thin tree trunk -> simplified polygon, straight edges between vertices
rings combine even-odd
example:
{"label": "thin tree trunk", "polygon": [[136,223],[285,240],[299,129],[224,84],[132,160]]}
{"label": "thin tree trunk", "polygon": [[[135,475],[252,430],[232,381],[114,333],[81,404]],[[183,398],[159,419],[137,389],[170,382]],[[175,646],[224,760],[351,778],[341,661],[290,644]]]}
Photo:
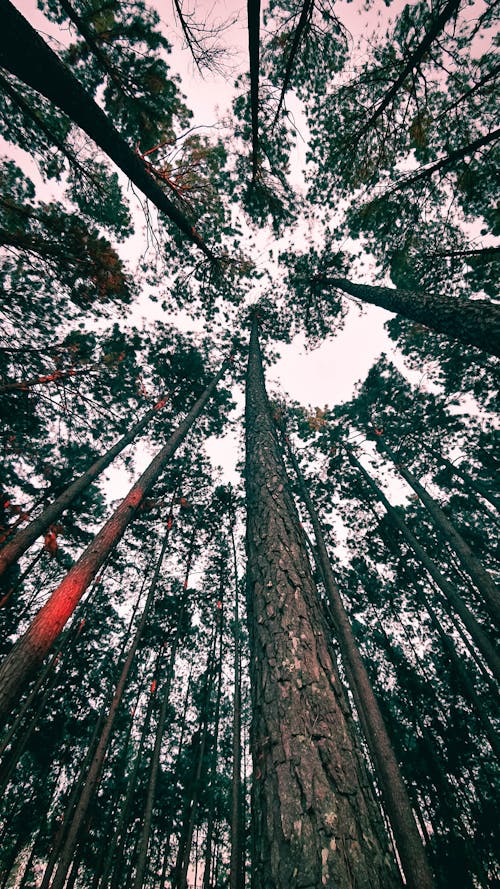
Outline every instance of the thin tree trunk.
{"label": "thin tree trunk", "polygon": [[413,578],[413,585],[419,598],[430,616],[432,624],[440,638],[443,648],[449,659],[462,687],[465,697],[471,704],[483,728],[489,743],[496,756],[500,759],[500,741],[466,668],[457,653],[453,642],[443,628],[437,614],[419,584],[412,569],[408,566],[407,570]]}
{"label": "thin tree trunk", "polygon": [[84,552],[40,611],[25,634],[16,644],[0,667],[0,720],[5,718],[23,689],[25,684],[41,663],[78,603],[85,590],[105,560],[109,552],[114,548],[133,519],[144,499],[202,411],[229,365],[227,360],[189,412],[110,518]]}
{"label": "thin tree trunk", "polygon": [[419,181],[429,178],[436,172],[452,165],[466,157],[472,155],[483,147],[494,143],[500,139],[500,128],[497,128],[465,145],[455,150],[444,156],[435,162],[417,169],[414,173],[402,177],[397,181],[393,187],[375,199],[378,201],[407,187]]}
{"label": "thin tree trunk", "polygon": [[424,567],[462,620],[474,643],[481,654],[496,680],[500,683],[500,659],[482,626],[476,619],[452,584],[443,575],[410,530],[398,512],[389,502],[379,487],[356,458],[350,446],[343,443],[350,461],[360,472],[379,501],[384,507],[392,523],[401,533],[403,538],[416,555]]}
{"label": "thin tree trunk", "polygon": [[389,456],[401,475],[415,492],[430,514],[433,524],[449,543],[467,573],[480,593],[496,626],[500,628],[500,592],[493,579],[480,562],[461,535],[439,505],[408,468],[399,461],[397,456],[386,443],[379,440],[377,443],[381,451]]}
{"label": "thin tree trunk", "polygon": [[236,550],[234,535],[234,528],[231,524],[230,530],[233,558],[234,584],[235,594],[234,619],[234,694],[232,736],[232,768],[231,791],[231,849],[229,883],[230,889],[243,889],[244,884],[241,879],[242,873],[242,850],[241,846],[242,830],[242,795],[241,772],[241,687],[240,664],[240,631],[239,608],[239,585]]}
{"label": "thin tree trunk", "polygon": [[273,128],[277,123],[285,97],[290,85],[291,77],[302,37],[311,19],[313,13],[315,0],[304,0],[301,11],[298,23],[294,33],[292,45],[287,61],[281,90],[277,108],[273,122]]}
{"label": "thin tree trunk", "polygon": [[436,449],[427,446],[427,449],[451,472],[459,476],[471,490],[489,502],[500,514],[500,499],[495,496],[486,486],[476,479],[473,478],[463,467],[452,462]]}
{"label": "thin tree trunk", "polygon": [[38,537],[43,534],[58,520],[61,515],[74,501],[101,473],[121,452],[125,447],[133,441],[165,404],[165,399],[161,399],[154,407],[147,411],[143,418],[133,425],[125,435],[103,455],[93,462],[89,468],[69,485],[57,499],[47,506],[41,514],[31,522],[0,550],[0,575],[27,550]]}
{"label": "thin tree trunk", "polygon": [[368,777],[355,740],[355,731],[325,637],[325,628],[297,514],[280,454],[266,393],[258,338],[257,321],[253,318],[247,380],[246,432],[247,436],[246,480],[248,517],[247,534],[252,697],[253,701],[252,749],[254,765],[253,794],[254,842],[253,889],[294,889],[325,886],[347,889],[356,885],[384,889],[399,885],[399,878],[389,848],[380,812],[372,796]]}
{"label": "thin tree trunk", "polygon": [[196,760],[196,767],[191,777],[190,790],[190,796],[185,809],[182,834],[179,840],[179,845],[175,869],[172,878],[172,889],[187,889],[187,880],[199,798],[207,739],[209,718],[209,703],[213,681],[215,661],[215,648],[217,635],[214,631],[207,667],[203,691],[200,715],[200,735]]}
{"label": "thin tree trunk", "polygon": [[[156,685],[152,685],[141,732],[139,744],[127,782],[126,793],[118,815],[112,837],[109,844],[100,882],[101,889],[112,889],[118,884],[121,873],[121,864],[132,800],[136,787],[136,783],[140,765],[142,761],[144,747],[150,724],[156,689]],[[162,655],[162,648],[160,648],[156,662],[153,682],[156,682],[157,673]],[[111,881],[110,876],[113,870]]]}
{"label": "thin tree trunk", "polygon": [[190,543],[184,580],[182,597],[176,617],[176,628],[167,668],[161,706],[158,718],[155,740],[151,761],[145,808],[142,820],[142,827],[139,840],[135,878],[133,882],[133,889],[142,889],[144,884],[148,855],[148,851],[151,829],[153,807],[156,794],[156,789],[160,764],[160,756],[175,665],[184,620],[188,597],[188,583],[193,561],[196,530],[194,526]]}
{"label": "thin tree trunk", "polygon": [[69,795],[65,809],[60,821],[60,826],[56,834],[39,889],[48,889],[54,868],[72,819],[79,796],[84,785],[87,773],[96,749],[99,737],[105,718],[105,709],[103,705],[100,712],[87,750],[84,757],[76,779]]}
{"label": "thin tree trunk", "polygon": [[429,28],[422,39],[407,59],[402,70],[377,107],[360,129],[357,135],[358,137],[372,128],[374,124],[384,112],[398,92],[411,72],[418,68],[435,39],[441,32],[452,17],[456,16],[461,0],[448,0],[438,16],[431,21]]}
{"label": "thin tree trunk", "polygon": [[[181,729],[176,757],[174,773],[171,786],[176,787],[178,782],[180,772],[181,758],[183,751],[184,737],[187,724],[186,720],[191,690],[191,685],[192,673],[190,672],[187,683],[182,716]],[[171,846],[171,840],[173,821],[173,809],[168,818],[165,828],[165,832],[166,840],[163,852],[163,861],[160,885],[161,889],[164,889],[167,869],[170,856]]]}
{"label": "thin tree trunk", "polygon": [[89,135],[159,210],[166,214],[190,240],[204,252],[211,260],[215,260],[215,256],[181,211],[168,198],[154,180],[143,161],[128,145],[113,125],[108,117],[81,85],[76,78],[25,19],[8,0],[0,0],[2,27],[0,34],[0,64],[26,84],[46,97]]}
{"label": "thin tree trunk", "polygon": [[221,565],[221,581],[219,594],[220,598],[221,608],[217,613],[220,621],[219,630],[219,651],[217,673],[217,685],[211,762],[207,790],[209,798],[209,806],[207,822],[203,880],[202,889],[210,889],[211,885],[212,855],[212,850],[215,815],[215,794],[214,789],[217,778],[217,763],[220,720],[220,708],[222,688],[223,633],[224,626],[223,609],[223,578]]}
{"label": "thin tree trunk", "polygon": [[397,850],[408,889],[421,889],[434,887],[434,879],[416,824],[407,790],[376,698],[359,650],[332,571],[319,519],[297,460],[287,438],[285,438],[288,454],[298,479],[301,496],[306,506],[315,534],[317,558],[325,586],[345,670],[365,734],[367,743],[375,765],[375,771],[396,843]]}
{"label": "thin tree trunk", "polygon": [[415,292],[392,288],[353,283],[343,278],[317,275],[317,281],[349,294],[363,301],[380,307],[422,324],[432,330],[500,357],[500,305],[484,300],[452,298],[442,294],[435,295],[421,291]]}
{"label": "thin tree trunk", "polygon": [[87,815],[100,779],[102,768],[116,717],[140,640],[149,615],[150,608],[155,594],[160,574],[161,567],[168,543],[170,526],[168,523],[167,528],[143,611],[122,669],[110,707],[95,753],[61,852],[59,864],[50,889],[61,889],[64,885],[82,827]]}

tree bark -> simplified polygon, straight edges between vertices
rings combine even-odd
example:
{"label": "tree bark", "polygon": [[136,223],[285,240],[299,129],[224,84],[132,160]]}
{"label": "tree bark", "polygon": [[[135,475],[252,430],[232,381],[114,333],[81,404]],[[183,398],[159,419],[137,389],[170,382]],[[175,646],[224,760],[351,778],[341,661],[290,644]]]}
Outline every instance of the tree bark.
{"label": "tree bark", "polygon": [[213,261],[215,256],[181,211],[168,198],[150,175],[144,162],[127,144],[102,110],[85,90],[71,72],[8,0],[0,0],[2,27],[0,34],[0,65],[52,102],[89,135],[157,208],[168,216],[188,238]]}
{"label": "tree bark", "polygon": [[469,609],[453,585],[443,575],[410,530],[396,509],[392,506],[379,487],[356,458],[350,446],[343,443],[350,461],[360,472],[379,501],[384,507],[392,523],[401,533],[404,540],[413,551],[422,564],[444,595],[454,610],[460,617],[478,650],[491,671],[497,682],[500,682],[500,658],[484,630]]}
{"label": "tree bark", "polygon": [[146,426],[155,414],[159,412],[165,403],[163,398],[152,408],[114,445],[104,454],[100,457],[79,477],[72,482],[55,501],[50,504],[43,512],[10,540],[0,551],[0,577],[9,566],[23,555],[36,539],[47,531],[49,527],[57,521],[61,515],[90,484],[114,459]]}
{"label": "tree bark", "polygon": [[296,457],[287,438],[285,438],[288,454],[298,479],[301,495],[309,514],[315,535],[317,556],[329,603],[347,679],[353,695],[373,761],[383,800],[389,818],[402,868],[409,889],[421,889],[434,887],[434,879],[412,810],[411,804],[395,753],[367,672],[361,656],[333,574],[319,519]]}
{"label": "tree bark", "polygon": [[379,439],[377,443],[381,451],[389,456],[401,475],[415,492],[430,514],[433,524],[448,542],[456,554],[462,566],[470,577],[480,593],[491,616],[496,626],[500,629],[500,591],[491,576],[486,570],[458,531],[439,505],[407,467],[400,463],[397,456],[387,444]]}
{"label": "tree bark", "polygon": [[435,295],[420,291],[415,292],[392,288],[353,283],[343,278],[324,276],[318,276],[318,282],[332,286],[363,301],[380,307],[422,324],[430,329],[466,344],[500,357],[500,305],[483,300],[472,300],[452,298],[443,294]]}
{"label": "tree bark", "polygon": [[228,358],[209,385],[130,491],[37,615],[26,633],[16,644],[0,667],[0,719],[5,719],[30,677],[41,663],[78,603],[85,590],[109,553],[116,545],[135,516],[142,502],[204,408],[230,363]]}
{"label": "tree bark", "polygon": [[247,379],[246,429],[247,441],[246,476],[248,520],[247,527],[249,617],[253,714],[251,745],[253,758],[254,889],[317,889],[322,886],[350,889],[355,885],[367,889],[389,889],[400,884],[383,825],[355,739],[355,732],[325,637],[325,629],[297,514],[280,454],[266,393],[258,337],[257,320],[253,318]]}

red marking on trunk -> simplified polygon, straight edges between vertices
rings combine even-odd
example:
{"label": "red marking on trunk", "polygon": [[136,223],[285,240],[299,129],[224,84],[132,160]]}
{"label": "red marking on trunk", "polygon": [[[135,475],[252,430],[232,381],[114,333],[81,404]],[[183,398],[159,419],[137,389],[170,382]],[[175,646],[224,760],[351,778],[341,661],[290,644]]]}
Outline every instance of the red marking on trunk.
{"label": "red marking on trunk", "polygon": [[154,678],[151,684],[151,694],[154,694],[156,690],[157,686],[157,680],[155,679]]}
{"label": "red marking on trunk", "polygon": [[164,407],[167,402],[168,398],[164,397],[155,405],[153,409],[157,411]]}

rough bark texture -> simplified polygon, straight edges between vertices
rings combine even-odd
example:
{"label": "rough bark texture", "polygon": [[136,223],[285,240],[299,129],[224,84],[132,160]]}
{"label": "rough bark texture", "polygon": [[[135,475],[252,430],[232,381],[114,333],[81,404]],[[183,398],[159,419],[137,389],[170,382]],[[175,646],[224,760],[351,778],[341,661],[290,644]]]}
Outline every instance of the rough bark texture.
{"label": "rough bark texture", "polygon": [[462,566],[468,574],[481,595],[496,626],[500,628],[500,591],[494,581],[458,531],[439,505],[407,467],[398,462],[397,455],[383,442],[379,442],[381,451],[387,453],[403,477],[415,492],[430,514],[434,525],[441,533],[448,542],[456,554]]}
{"label": "rough bark texture", "polygon": [[451,298],[443,294],[436,295],[423,292],[415,292],[392,288],[353,283],[345,279],[328,276],[320,279],[324,283],[343,291],[361,300],[378,306],[424,325],[451,338],[473,346],[500,357],[500,305],[483,300],[471,300]]}
{"label": "rough bark texture", "polygon": [[253,764],[254,874],[253,889],[353,889],[388,889],[401,885],[356,742],[352,721],[345,707],[342,689],[326,643],[320,607],[304,545],[298,518],[279,451],[266,394],[258,341],[257,324],[253,323],[248,370],[246,419],[247,441],[246,481],[248,514],[247,535],[252,698],[253,702],[252,748]]}
{"label": "rough bark texture", "polygon": [[433,889],[434,880],[413,814],[411,804],[387,730],[358,647],[333,574],[319,519],[295,455],[287,440],[287,449],[298,479],[301,495],[310,517],[316,540],[317,558],[327,593],[343,663],[363,729],[374,763],[383,801],[390,821],[407,886],[413,889]]}
{"label": "rough bark texture", "polygon": [[215,259],[214,255],[184,215],[168,198],[150,175],[143,161],[127,144],[114,127],[108,117],[85,90],[71,72],[8,0],[0,0],[0,11],[2,23],[0,34],[0,65],[51,101],[88,134],[147,197],[178,226],[181,231],[211,259]]}
{"label": "rough bark texture", "polygon": [[27,550],[38,537],[45,533],[48,529],[88,486],[114,459],[145,427],[164,404],[163,398],[152,408],[114,445],[104,454],[95,461],[83,474],[68,485],[62,494],[0,550],[0,575]]}
{"label": "rough bark texture", "polygon": [[111,550],[116,546],[149,491],[186,436],[191,426],[202,411],[229,365],[228,359],[166,443],[72,568],[34,619],[31,625],[0,666],[0,720],[6,718],[27,681],[45,657],[81,598],[84,592]]}

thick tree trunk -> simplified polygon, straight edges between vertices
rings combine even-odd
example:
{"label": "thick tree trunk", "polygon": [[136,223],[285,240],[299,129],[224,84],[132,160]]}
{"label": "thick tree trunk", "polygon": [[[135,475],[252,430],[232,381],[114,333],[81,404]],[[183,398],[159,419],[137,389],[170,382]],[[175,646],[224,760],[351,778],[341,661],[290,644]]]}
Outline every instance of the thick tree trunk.
{"label": "thick tree trunk", "polygon": [[380,307],[422,324],[437,332],[500,357],[500,305],[483,300],[472,300],[452,298],[443,294],[435,295],[420,291],[415,292],[392,288],[353,283],[343,278],[320,276],[317,281],[349,294],[363,301]]}
{"label": "thick tree trunk", "polygon": [[258,178],[259,158],[259,73],[260,65],[259,61],[260,49],[260,0],[247,0],[247,12],[249,43],[250,94],[252,138],[252,184]]}
{"label": "thick tree trunk", "polygon": [[105,723],[70,826],[68,830],[54,879],[51,884],[51,889],[61,889],[64,885],[69,868],[71,864],[80,833],[99,783],[103,764],[107,751],[117,713],[120,706],[129,675],[142,634],[148,618],[150,609],[156,590],[160,574],[161,567],[168,543],[170,526],[168,524],[142,614],[124,663],[121,672]]}
{"label": "thick tree trunk", "polygon": [[0,11],[2,23],[0,34],[0,65],[52,102],[89,135],[159,210],[166,214],[192,242],[198,246],[212,261],[216,258],[186,217],[167,197],[149,173],[143,161],[126,143],[107,116],[80,84],[76,78],[25,19],[8,0],[0,0]]}
{"label": "thick tree trunk", "polygon": [[350,461],[359,471],[365,479],[378,500],[384,507],[392,523],[401,533],[404,540],[417,556],[423,566],[435,582],[455,611],[460,617],[475,645],[497,681],[500,682],[500,659],[482,626],[476,619],[453,585],[444,576],[415,537],[398,512],[389,502],[379,487],[356,458],[350,446],[344,444]]}
{"label": "thick tree trunk", "polygon": [[28,680],[42,661],[74,610],[84,592],[111,550],[115,547],[137,512],[144,499],[202,411],[229,365],[230,360],[226,360],[218,373],[127,495],[40,611],[25,634],[17,643],[0,667],[0,720],[6,717]]}
{"label": "thick tree trunk", "polygon": [[96,460],[92,464],[83,474],[72,482],[55,501],[50,504],[39,516],[32,521],[3,547],[0,551],[0,575],[25,552],[39,536],[44,534],[49,528],[74,501],[100,474],[146,426],[165,404],[166,400],[162,399],[152,408],[114,445],[104,454]]}
{"label": "thick tree trunk", "polygon": [[355,732],[325,637],[325,629],[296,510],[280,454],[265,389],[256,320],[253,319],[247,381],[246,431],[247,437],[246,480],[248,519],[247,530],[249,611],[253,713],[252,727],[254,850],[254,889],[316,889],[320,887],[386,889],[400,884],[379,811],[355,740]]}
{"label": "thick tree trunk", "polygon": [[430,514],[433,524],[448,542],[456,554],[461,564],[482,596],[488,610],[496,626],[500,629],[500,592],[493,579],[472,551],[466,542],[439,505],[408,468],[398,461],[398,457],[386,443],[379,440],[378,444],[381,451],[389,456],[402,476],[415,492]]}
{"label": "thick tree trunk", "polygon": [[288,440],[285,439],[289,456],[297,477],[302,498],[309,514],[315,535],[317,556],[331,611],[344,667],[365,734],[367,743],[374,762],[376,774],[395,840],[403,872],[409,889],[422,889],[434,886],[434,880],[413,814],[411,804],[382,715],[358,647],[333,574],[319,519],[297,460]]}

